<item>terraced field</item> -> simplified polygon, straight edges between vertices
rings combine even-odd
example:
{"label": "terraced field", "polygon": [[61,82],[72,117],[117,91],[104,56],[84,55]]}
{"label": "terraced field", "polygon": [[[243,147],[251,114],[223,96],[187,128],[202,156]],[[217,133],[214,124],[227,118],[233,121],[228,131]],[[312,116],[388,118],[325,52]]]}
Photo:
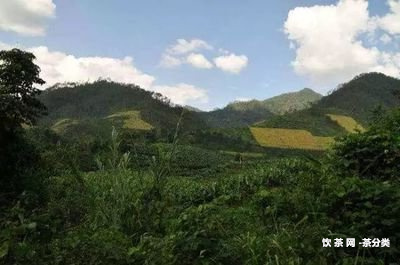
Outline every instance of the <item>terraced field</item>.
{"label": "terraced field", "polygon": [[319,150],[323,150],[327,148],[333,141],[333,137],[321,137],[312,135],[311,133],[305,130],[293,129],[266,128],[249,127],[255,139],[261,146],[277,148],[296,149]]}
{"label": "terraced field", "polygon": [[125,111],[127,112],[122,112],[116,113],[112,115],[107,116],[106,119],[116,120],[120,120],[123,122],[122,127],[123,128],[127,129],[142,130],[150,130],[154,127],[152,125],[141,119],[139,111]]}
{"label": "terraced field", "polygon": [[338,123],[338,125],[342,127],[348,131],[348,132],[353,133],[357,131],[365,131],[365,130],[361,124],[360,124],[351,117],[342,115],[328,114],[326,115],[333,121]]}

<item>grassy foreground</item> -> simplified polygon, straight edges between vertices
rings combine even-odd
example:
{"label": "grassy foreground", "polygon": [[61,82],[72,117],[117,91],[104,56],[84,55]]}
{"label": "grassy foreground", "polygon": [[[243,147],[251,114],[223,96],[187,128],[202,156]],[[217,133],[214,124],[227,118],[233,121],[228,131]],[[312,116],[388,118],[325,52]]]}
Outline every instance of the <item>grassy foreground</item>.
{"label": "grassy foreground", "polygon": [[[3,206],[0,213],[0,264],[160,264],[263,264],[396,264],[399,259],[398,239],[400,235],[400,185],[399,180],[400,112],[396,111],[365,132],[348,135],[338,140],[325,157],[319,160],[299,158],[291,159],[264,159],[237,161],[228,160],[217,153],[187,146],[180,146],[175,142],[167,147],[158,144],[158,152],[147,157],[122,151],[124,143],[115,131],[103,154],[96,157],[97,169],[83,170],[78,167],[79,158],[70,164],[64,164],[59,155],[70,151],[71,157],[80,157],[83,149],[65,149],[59,142],[53,146],[48,143],[49,136],[43,137],[49,146],[42,147],[40,169],[35,170],[25,191]],[[355,248],[322,248],[322,238],[355,238],[357,243]],[[384,248],[365,248],[358,244],[363,238],[389,238],[392,246]],[[138,158],[146,160],[149,166],[145,168],[136,167]]]}

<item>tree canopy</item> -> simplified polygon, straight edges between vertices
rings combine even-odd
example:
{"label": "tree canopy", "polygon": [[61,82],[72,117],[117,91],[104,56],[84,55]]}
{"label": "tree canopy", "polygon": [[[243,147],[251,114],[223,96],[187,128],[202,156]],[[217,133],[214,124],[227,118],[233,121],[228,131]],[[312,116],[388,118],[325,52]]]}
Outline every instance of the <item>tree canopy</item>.
{"label": "tree canopy", "polygon": [[36,97],[41,91],[34,86],[37,85],[42,85],[46,82],[39,77],[40,69],[34,62],[35,57],[32,53],[13,48],[12,50],[0,51],[0,130],[11,131],[19,127],[24,123],[29,125],[34,124],[39,116],[45,113],[45,107]]}

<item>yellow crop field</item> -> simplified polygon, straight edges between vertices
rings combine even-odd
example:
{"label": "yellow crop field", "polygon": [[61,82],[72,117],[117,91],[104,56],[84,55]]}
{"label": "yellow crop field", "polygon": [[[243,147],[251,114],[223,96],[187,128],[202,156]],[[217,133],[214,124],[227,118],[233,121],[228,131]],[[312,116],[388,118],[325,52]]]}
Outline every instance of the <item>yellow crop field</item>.
{"label": "yellow crop field", "polygon": [[362,125],[361,125],[351,117],[342,115],[328,114],[327,115],[331,120],[336,122],[342,127],[348,131],[348,132],[353,133],[359,130],[359,131],[363,131],[365,130]]}
{"label": "yellow crop field", "polygon": [[123,121],[123,128],[129,129],[144,130],[149,130],[153,128],[154,127],[150,124],[141,119],[139,111],[127,111],[125,112],[121,112],[105,117],[108,119],[122,119]]}
{"label": "yellow crop field", "polygon": [[296,149],[319,150],[323,150],[327,148],[333,141],[333,137],[321,137],[312,135],[311,133],[305,130],[293,129],[269,128],[263,128],[251,127],[250,129],[255,139],[261,146],[279,148]]}

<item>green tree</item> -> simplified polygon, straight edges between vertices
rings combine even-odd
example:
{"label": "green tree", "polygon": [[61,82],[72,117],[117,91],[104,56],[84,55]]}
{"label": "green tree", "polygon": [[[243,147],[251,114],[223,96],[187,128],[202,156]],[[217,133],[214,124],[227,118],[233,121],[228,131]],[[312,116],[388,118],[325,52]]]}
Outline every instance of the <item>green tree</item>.
{"label": "green tree", "polygon": [[45,107],[36,97],[41,91],[34,87],[35,84],[42,85],[46,82],[39,77],[40,69],[34,62],[35,56],[31,53],[16,49],[6,51],[0,51],[0,130],[5,131],[12,131],[19,127],[24,123],[29,125],[34,124],[39,116],[45,113]]}
{"label": "green tree", "polygon": [[2,191],[4,194],[17,193],[24,189],[23,178],[27,178],[28,173],[38,157],[34,147],[28,142],[22,129],[23,124],[31,125],[35,123],[40,115],[44,114],[46,110],[45,106],[36,98],[41,91],[34,87],[37,84],[42,86],[45,82],[39,77],[40,69],[34,62],[35,56],[31,53],[15,49],[0,52],[0,201],[5,196],[1,196]]}

